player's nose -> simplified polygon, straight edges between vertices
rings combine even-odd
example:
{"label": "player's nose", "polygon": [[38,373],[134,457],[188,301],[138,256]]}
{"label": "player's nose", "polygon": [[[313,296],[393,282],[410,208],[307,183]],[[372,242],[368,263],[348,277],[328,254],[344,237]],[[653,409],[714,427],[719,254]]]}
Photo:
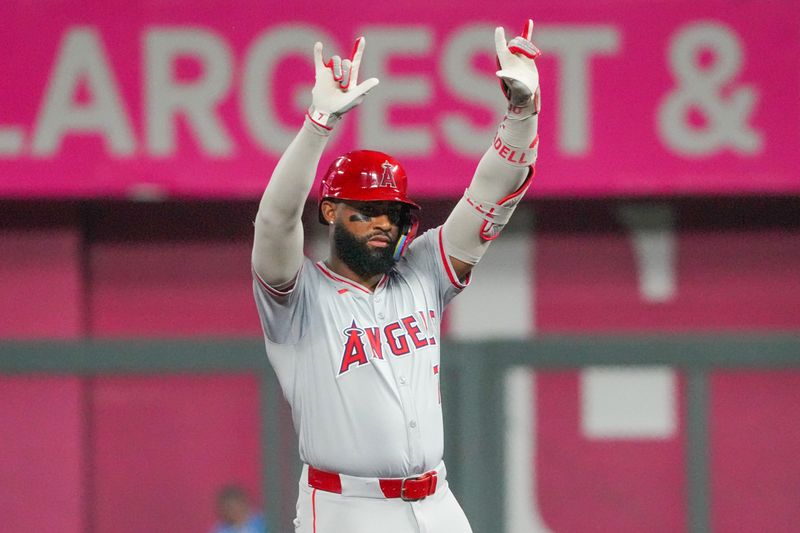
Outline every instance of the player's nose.
{"label": "player's nose", "polygon": [[388,214],[382,214],[377,216],[372,217],[372,221],[373,227],[383,229],[388,232],[392,227],[392,223],[390,218]]}

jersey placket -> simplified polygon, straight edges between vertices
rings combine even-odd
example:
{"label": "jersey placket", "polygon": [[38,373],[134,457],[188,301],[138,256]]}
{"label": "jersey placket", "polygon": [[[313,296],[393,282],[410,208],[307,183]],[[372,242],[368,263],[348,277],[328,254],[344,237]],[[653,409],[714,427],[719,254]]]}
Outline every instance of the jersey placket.
{"label": "jersey placket", "polygon": [[[414,357],[413,353],[399,358],[391,354],[388,358],[400,400],[404,418],[408,444],[408,455],[411,468],[416,471],[420,471],[424,465],[424,457],[420,427],[420,421],[417,415],[416,403],[412,383]],[[391,313],[387,307],[388,291],[385,291],[386,283],[382,283],[377,286],[375,291],[371,296],[374,315],[381,328],[386,327],[386,316],[397,319],[400,315],[398,309]]]}

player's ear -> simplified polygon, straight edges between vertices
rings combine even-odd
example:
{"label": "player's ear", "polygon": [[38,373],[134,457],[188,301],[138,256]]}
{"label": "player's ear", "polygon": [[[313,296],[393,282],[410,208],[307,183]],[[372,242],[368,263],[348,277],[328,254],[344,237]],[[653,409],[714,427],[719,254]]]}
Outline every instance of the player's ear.
{"label": "player's ear", "polygon": [[322,217],[325,222],[330,225],[334,223],[336,216],[336,204],[328,200],[324,200],[320,206]]}

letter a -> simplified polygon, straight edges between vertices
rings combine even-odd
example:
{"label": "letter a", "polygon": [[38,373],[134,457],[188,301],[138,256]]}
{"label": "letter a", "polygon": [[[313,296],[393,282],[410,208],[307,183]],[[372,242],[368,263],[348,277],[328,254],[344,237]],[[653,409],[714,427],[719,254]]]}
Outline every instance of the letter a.
{"label": "letter a", "polygon": [[343,352],[341,365],[339,375],[348,371],[351,365],[356,364],[359,366],[368,363],[367,357],[363,342],[361,338],[364,334],[364,330],[357,327],[354,320],[349,328],[343,331],[347,339]]}
{"label": "letter a", "polygon": [[380,186],[385,187],[397,188],[396,182],[393,174],[394,166],[386,160],[382,165],[383,171]]}

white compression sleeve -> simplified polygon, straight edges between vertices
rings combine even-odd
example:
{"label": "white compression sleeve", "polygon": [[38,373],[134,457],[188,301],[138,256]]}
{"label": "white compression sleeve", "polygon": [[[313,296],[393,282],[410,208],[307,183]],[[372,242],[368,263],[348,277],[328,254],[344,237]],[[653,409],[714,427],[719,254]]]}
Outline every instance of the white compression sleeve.
{"label": "white compression sleeve", "polygon": [[314,180],[317,168],[331,131],[315,125],[307,117],[302,128],[280,159],[262,196],[254,224],[255,230],[252,254],[252,264],[255,271],[265,282],[280,290],[291,284],[302,264],[304,238],[301,218],[304,206]]}
{"label": "white compression sleeve", "polygon": [[[473,265],[479,261],[493,239],[497,237],[529,185],[538,150],[538,112],[533,112],[532,105],[530,109],[516,114],[519,108],[510,108],[499,128],[492,145],[481,158],[469,187],[446,221],[443,228],[443,242],[446,254]],[[535,105],[538,107],[538,97]]]}

